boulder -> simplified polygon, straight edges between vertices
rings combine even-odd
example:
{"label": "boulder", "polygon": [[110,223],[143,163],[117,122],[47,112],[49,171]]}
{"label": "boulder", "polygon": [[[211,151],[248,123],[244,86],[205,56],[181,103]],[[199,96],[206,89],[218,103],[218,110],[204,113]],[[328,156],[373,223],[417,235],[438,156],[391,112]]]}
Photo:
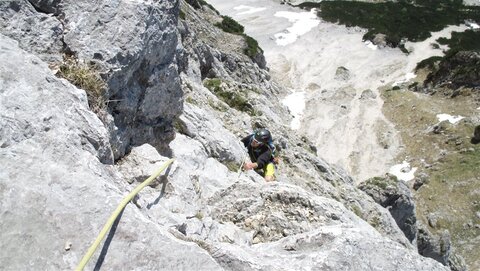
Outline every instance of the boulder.
{"label": "boulder", "polygon": [[364,90],[361,94],[360,99],[363,100],[367,100],[376,99],[377,97],[377,96],[372,90],[368,89],[366,90]]}
{"label": "boulder", "polygon": [[381,48],[388,46],[387,40],[387,36],[386,35],[381,33],[376,33],[374,37],[372,43],[376,45]]}
{"label": "boulder", "polygon": [[471,143],[476,144],[480,143],[480,125],[477,125],[474,130],[474,133],[472,138],[471,139]]}
{"label": "boulder", "polygon": [[349,70],[346,68],[342,66],[340,67],[338,67],[335,73],[335,75],[334,79],[336,80],[343,81],[347,81],[351,78],[351,74]]}

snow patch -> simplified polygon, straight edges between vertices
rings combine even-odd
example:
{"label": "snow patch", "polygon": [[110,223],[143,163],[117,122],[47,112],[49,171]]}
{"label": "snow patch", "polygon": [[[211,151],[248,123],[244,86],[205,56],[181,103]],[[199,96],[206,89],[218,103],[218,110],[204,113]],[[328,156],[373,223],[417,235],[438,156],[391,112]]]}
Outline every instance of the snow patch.
{"label": "snow patch", "polygon": [[451,123],[454,124],[455,124],[460,121],[460,120],[464,118],[463,116],[454,116],[447,114],[437,114],[437,117],[440,123],[441,122],[447,120]]}
{"label": "snow patch", "polygon": [[401,164],[395,165],[390,168],[389,173],[395,176],[400,180],[405,181],[405,182],[413,180],[415,178],[414,173],[416,172],[417,168],[411,168],[410,164],[405,161]]}
{"label": "snow patch", "polygon": [[305,92],[301,91],[297,92],[294,92],[291,94],[287,96],[282,100],[282,104],[283,104],[288,107],[293,117],[293,118],[290,125],[292,129],[296,130],[300,128],[301,120],[302,115],[303,117],[303,112],[305,108]]}
{"label": "snow patch", "polygon": [[378,46],[372,43],[372,42],[368,40],[364,42],[368,48],[372,49],[373,50],[377,50],[378,48]]}
{"label": "snow patch", "polygon": [[280,17],[287,18],[289,22],[293,22],[293,25],[285,30],[283,33],[278,33],[274,35],[277,45],[284,46],[293,43],[301,36],[309,32],[310,30],[319,25],[320,21],[316,14],[316,9],[312,9],[311,11],[307,12],[297,12],[279,11],[274,14],[275,17]]}
{"label": "snow patch", "polygon": [[411,72],[406,74],[404,79],[399,81],[394,82],[392,85],[393,87],[394,85],[394,87],[404,83],[406,83],[412,79],[416,77],[416,74]]}
{"label": "snow patch", "polygon": [[466,25],[471,29],[480,29],[480,25],[476,24],[478,23],[471,22],[467,22]]}
{"label": "snow patch", "polygon": [[237,15],[241,15],[250,14],[256,13],[262,11],[266,9],[265,7],[257,7],[259,8],[243,5],[239,5],[241,6],[234,7],[233,9],[238,11],[242,10],[246,10],[245,11],[237,13]]}

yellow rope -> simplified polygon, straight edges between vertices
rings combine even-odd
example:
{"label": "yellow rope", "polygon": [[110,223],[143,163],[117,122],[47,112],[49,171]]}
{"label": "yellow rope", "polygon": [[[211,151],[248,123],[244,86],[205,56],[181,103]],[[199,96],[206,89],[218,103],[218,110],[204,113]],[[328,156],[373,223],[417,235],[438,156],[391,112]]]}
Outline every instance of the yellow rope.
{"label": "yellow rope", "polygon": [[175,159],[170,159],[162,165],[159,169],[124,198],[107,222],[96,239],[80,262],[75,270],[79,271],[83,270],[85,266],[92,256],[108,231],[112,226],[114,222],[118,216],[128,203],[133,199],[135,195],[139,193],[144,187],[148,185],[160,175]]}

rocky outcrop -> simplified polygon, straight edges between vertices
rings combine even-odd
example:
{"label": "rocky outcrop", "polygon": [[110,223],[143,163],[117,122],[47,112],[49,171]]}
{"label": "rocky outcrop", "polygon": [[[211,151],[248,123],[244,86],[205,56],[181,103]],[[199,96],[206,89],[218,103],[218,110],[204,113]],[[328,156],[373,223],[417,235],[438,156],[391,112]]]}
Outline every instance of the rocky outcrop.
{"label": "rocky outcrop", "polygon": [[[465,262],[461,256],[457,255],[451,245],[450,236],[447,230],[439,236],[434,235],[427,229],[429,228],[416,220],[415,203],[412,195],[407,185],[393,176],[388,175],[385,177],[376,177],[368,180],[360,184],[359,188],[364,191],[374,199],[379,204],[388,209],[398,225],[410,242],[416,244],[419,253],[424,256],[434,259],[455,271],[467,270]],[[436,221],[434,217],[428,220],[431,227],[436,227]]]}
{"label": "rocky outcrop", "polygon": [[480,143],[480,125],[476,125],[478,126],[475,126],[473,136],[471,139],[471,143],[476,144]]}
{"label": "rocky outcrop", "polygon": [[438,236],[433,235],[428,229],[425,225],[420,225],[418,230],[418,234],[417,243],[419,253],[424,256],[434,259],[449,267],[453,271],[464,271],[468,270],[465,263],[464,259],[455,253],[451,245],[450,235],[448,231],[446,230]]}
{"label": "rocky outcrop", "polygon": [[[73,269],[91,244],[101,227],[127,190],[125,183],[111,166],[105,165],[114,159],[109,147],[107,131],[99,119],[88,108],[85,92],[74,87],[65,80],[56,78],[47,65],[38,58],[19,49],[16,42],[0,34],[0,163],[2,167],[0,175],[0,214],[2,222],[0,226],[0,261],[7,270],[39,269],[44,270],[60,270]],[[211,270],[220,269],[219,265],[203,250],[196,245],[177,240],[157,224],[148,219],[133,205],[129,205],[123,212],[118,228],[110,233],[102,252],[94,255],[99,261],[92,261],[86,267],[90,270],[101,267],[109,270],[129,269],[151,270],[156,269],[206,269]]]}
{"label": "rocky outcrop", "polygon": [[93,3],[86,1],[5,1],[0,4],[0,32],[19,41],[20,47],[39,56],[45,61],[60,63],[64,55],[73,55],[82,61],[96,64],[108,86],[108,115],[103,118],[110,132],[110,139],[115,159],[122,157],[130,147],[148,142],[163,152],[168,152],[167,143],[174,137],[172,123],[182,110],[182,95],[176,62],[177,50],[177,28],[178,2],[174,0],[149,3],[127,1]]}
{"label": "rocky outcrop", "polygon": [[[443,59],[439,65],[438,69],[428,75],[425,84],[429,84],[435,86],[444,86],[455,90],[461,87],[478,88],[480,87],[480,53],[473,51],[460,51]],[[451,95],[455,95],[453,92]]]}
{"label": "rocky outcrop", "polygon": [[415,205],[413,197],[407,185],[401,181],[400,181],[394,176],[388,175],[384,178],[378,177],[370,179],[360,184],[358,187],[369,195],[380,205],[388,209],[398,225],[410,242],[412,242],[416,239],[417,229],[416,222]]}

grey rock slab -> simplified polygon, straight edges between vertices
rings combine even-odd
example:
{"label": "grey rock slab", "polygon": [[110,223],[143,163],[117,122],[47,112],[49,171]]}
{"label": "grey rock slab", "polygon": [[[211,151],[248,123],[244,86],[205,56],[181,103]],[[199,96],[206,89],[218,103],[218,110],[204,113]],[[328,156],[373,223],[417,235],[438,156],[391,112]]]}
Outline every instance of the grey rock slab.
{"label": "grey rock slab", "polygon": [[56,78],[44,62],[34,56],[19,50],[17,42],[0,34],[1,45],[0,50],[0,61],[2,65],[0,69],[0,96],[0,110],[2,114],[0,130],[0,147],[5,148],[29,139],[46,138],[53,140],[58,136],[79,148],[89,152],[105,163],[113,163],[113,158],[108,139],[108,134],[100,120],[88,108],[86,95],[84,91],[76,88],[64,80]]}
{"label": "grey rock slab", "polygon": [[413,242],[416,238],[417,230],[416,221],[415,204],[412,193],[405,183],[392,176],[388,175],[384,177],[377,177],[368,180],[360,184],[358,187],[372,197],[377,203],[386,208],[387,208],[398,225],[410,242]]}
{"label": "grey rock slab", "polygon": [[[57,79],[40,59],[21,50],[15,41],[0,34],[0,111],[1,133],[0,163],[2,168],[0,176],[0,258],[3,267],[9,270],[59,270],[74,269],[112,212],[125,194],[114,168],[101,162],[110,162],[112,152],[104,152],[104,147],[108,149],[107,133],[100,121],[87,107],[85,93],[61,79]],[[101,268],[108,270],[132,269],[143,270],[220,270],[218,264],[203,250],[196,245],[177,240],[159,225],[146,218],[134,205],[127,205],[109,247]],[[100,252],[98,250],[86,268],[92,270],[98,262]]]}
{"label": "grey rock slab", "polygon": [[413,271],[420,270],[450,270],[434,260],[420,257],[414,251],[403,248],[397,243],[383,240],[376,232],[364,231],[354,227],[344,226],[322,226],[313,231],[288,237],[272,243],[260,244],[249,247],[241,246],[235,246],[223,243],[215,247],[215,251],[212,255],[226,270],[349,270],[353,271],[390,270],[409,270]]}
{"label": "grey rock slab", "polygon": [[227,130],[219,120],[212,114],[206,110],[191,104],[186,103],[184,107],[184,111],[180,118],[186,126],[186,134],[193,137],[203,145],[209,155],[223,162],[233,162],[239,165],[244,157],[244,151],[239,138],[237,138]]}
{"label": "grey rock slab", "polygon": [[[128,183],[138,182],[142,182],[148,178],[162,166],[169,158],[164,157],[160,155],[156,149],[152,146],[148,144],[145,144],[138,147],[132,148],[131,152],[127,155],[120,161],[116,165],[118,169],[123,175],[125,179]],[[170,167],[166,170],[171,170],[176,165]]]}
{"label": "grey rock slab", "polygon": [[[64,28],[61,22],[54,16],[36,11],[32,5],[27,1],[0,1],[0,33],[10,37],[18,41],[21,48],[37,55],[43,60],[57,62],[62,60],[61,52],[63,51],[64,45],[62,40]],[[50,10],[50,5],[45,5],[46,9]],[[37,1],[40,2],[47,2],[45,1]]]}
{"label": "grey rock slab", "polygon": [[[22,48],[39,56],[45,61],[62,62],[64,54],[72,55],[86,63],[93,63],[107,83],[108,108],[113,117],[105,117],[115,159],[119,159],[133,146],[149,143],[163,152],[168,153],[168,142],[173,139],[172,121],[180,114],[182,107],[182,93],[176,60],[178,40],[177,22],[178,10],[178,0],[166,0],[164,1],[105,1],[92,3],[91,1],[37,1],[0,1],[0,32],[19,41]],[[54,11],[54,15],[44,13]]]}

